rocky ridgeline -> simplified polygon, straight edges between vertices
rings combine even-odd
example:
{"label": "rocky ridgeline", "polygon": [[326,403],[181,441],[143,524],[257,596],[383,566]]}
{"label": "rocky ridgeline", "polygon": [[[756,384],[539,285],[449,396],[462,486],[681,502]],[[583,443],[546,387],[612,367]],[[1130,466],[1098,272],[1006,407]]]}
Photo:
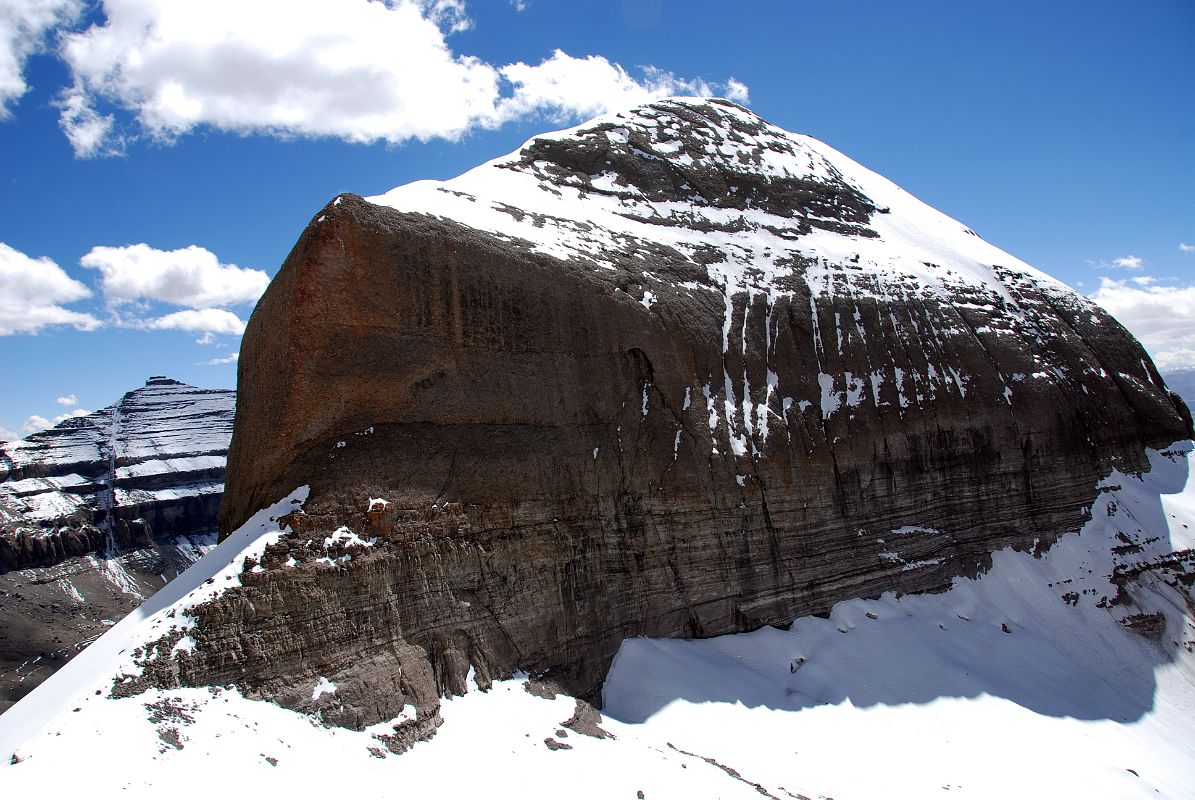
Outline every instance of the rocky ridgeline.
{"label": "rocky ridgeline", "polygon": [[227,449],[231,434],[235,391],[202,389],[157,376],[112,406],[17,441],[0,444],[0,711],[20,698],[77,652],[214,545]]}
{"label": "rocky ridgeline", "polygon": [[[1191,436],[1190,414],[1166,388],[1142,347],[1102,309],[818,141],[786,132],[725,101],[676,100],[656,103],[532,140],[518,152],[445,183],[419,182],[369,200],[342,194],[312,220],[252,315],[241,347],[238,406],[220,527],[226,533],[300,485],[310,486],[310,500],[286,519],[292,532],[247,563],[238,585],[189,610],[188,647],[148,647],[137,686],[227,684],[353,728],[397,717],[409,703],[418,713],[398,731],[402,742],[430,734],[438,723],[438,698],[522,669],[579,697],[596,698],[611,658],[627,636],[702,637],[786,623],[848,598],[943,589],[953,577],[981,571],[999,547],[1042,548],[1081,525],[1108,471],[1146,469],[1144,450]],[[335,683],[335,692],[311,693],[317,678]]]}

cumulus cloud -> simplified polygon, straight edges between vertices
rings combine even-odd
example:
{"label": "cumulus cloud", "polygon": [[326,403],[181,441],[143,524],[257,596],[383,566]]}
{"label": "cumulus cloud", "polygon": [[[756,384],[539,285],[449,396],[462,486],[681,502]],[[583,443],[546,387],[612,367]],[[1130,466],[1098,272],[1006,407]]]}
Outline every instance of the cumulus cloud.
{"label": "cumulus cloud", "polygon": [[100,289],[106,302],[113,307],[142,300],[154,300],[197,309],[256,302],[269,283],[266,272],[220,263],[215,253],[195,245],[172,251],[158,250],[143,243],[121,247],[95,247],[80,260],[82,266],[100,271]]}
{"label": "cumulus cloud", "polygon": [[60,325],[71,325],[80,330],[93,330],[101,325],[99,320],[89,314],[66,309],[62,304],[74,302],[90,296],[91,292],[84,284],[69,277],[55,262],[48,258],[33,258],[0,241],[0,336],[21,333],[36,333],[47,326]]}
{"label": "cumulus cloud", "polygon": [[17,432],[3,426],[0,426],[0,443],[16,440],[20,438],[20,436]]}
{"label": "cumulus cloud", "polygon": [[1117,280],[1105,277],[1101,281],[1100,287],[1091,297],[1111,313],[1138,338],[1151,354],[1158,368],[1163,371],[1195,366],[1195,286],[1168,285],[1152,282]]}
{"label": "cumulus cloud", "polygon": [[22,432],[27,435],[52,427],[54,423],[39,415],[31,415],[26,420],[22,427]]}
{"label": "cumulus cloud", "polygon": [[78,399],[74,393],[56,398],[56,403],[60,405],[69,407],[78,405]]}
{"label": "cumulus cloud", "polygon": [[0,4],[0,121],[11,115],[11,105],[29,89],[24,77],[24,68],[28,57],[45,48],[48,32],[78,18],[83,6],[82,0],[3,0]]}
{"label": "cumulus cloud", "polygon": [[1180,252],[1187,253],[1195,253],[1195,245],[1189,244],[1184,242],[1180,242],[1178,246]]}
{"label": "cumulus cloud", "polygon": [[670,95],[712,96],[714,92],[708,84],[700,79],[688,81],[679,78],[671,73],[648,67],[643,80],[634,79],[619,64],[613,64],[598,55],[578,59],[557,49],[550,58],[533,67],[521,62],[503,67],[500,74],[514,87],[513,95],[499,101],[499,116],[505,120],[543,112],[555,119],[595,116],[611,109],[625,108]]}
{"label": "cumulus cloud", "polygon": [[61,99],[63,127],[80,157],[118,151],[122,136],[111,112],[131,113],[138,133],[166,142],[200,126],[240,133],[340,138],[352,142],[402,142],[410,139],[457,138],[474,128],[495,128],[511,120],[542,114],[550,117],[592,115],[672,94],[709,94],[722,90],[742,102],[748,97],[745,85],[733,80],[724,85],[686,79],[646,66],[640,79],[601,56],[574,57],[558,51],[536,66],[522,63],[499,66],[453,51],[445,37],[470,26],[463,0],[339,0],[333,3],[316,0],[106,0],[105,22],[65,36],[61,52],[75,81]]}
{"label": "cumulus cloud", "polygon": [[732,77],[727,80],[725,87],[724,95],[727,99],[732,101],[741,105],[745,105],[750,102],[748,86]]}
{"label": "cumulus cloud", "polygon": [[1135,270],[1143,268],[1145,262],[1142,258],[1132,255],[1116,258],[1112,260],[1111,265],[1114,267]]}
{"label": "cumulus cloud", "polygon": [[22,426],[22,430],[25,435],[32,434],[52,427],[68,419],[86,416],[92,412],[84,409],[75,409],[75,410],[55,416],[51,420],[39,415],[30,415]]}
{"label": "cumulus cloud", "polygon": [[215,334],[242,335],[245,329],[245,322],[231,312],[215,308],[204,308],[179,311],[139,323],[141,327],[157,330],[177,330],[189,332],[201,332]]}

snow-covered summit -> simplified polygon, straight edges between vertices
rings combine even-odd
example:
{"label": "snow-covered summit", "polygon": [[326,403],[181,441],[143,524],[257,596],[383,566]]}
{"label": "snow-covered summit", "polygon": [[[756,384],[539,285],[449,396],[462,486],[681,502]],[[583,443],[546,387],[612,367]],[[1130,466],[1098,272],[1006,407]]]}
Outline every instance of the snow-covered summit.
{"label": "snow-covered summit", "polygon": [[668,248],[701,268],[705,285],[787,294],[800,274],[814,294],[860,290],[884,296],[890,286],[944,298],[983,292],[1015,304],[1007,285],[1024,278],[1083,303],[1078,295],[1050,277],[988,243],[964,225],[931,208],[886,179],[816,139],[789,132],[726,100],[675,98],[604,116],[573,128],[536,137],[513,154],[493,160],[449,181],[419,181],[367,199],[399,210],[437,215],[501,236],[530,241],[538,251],[564,259],[579,259],[607,269]]}

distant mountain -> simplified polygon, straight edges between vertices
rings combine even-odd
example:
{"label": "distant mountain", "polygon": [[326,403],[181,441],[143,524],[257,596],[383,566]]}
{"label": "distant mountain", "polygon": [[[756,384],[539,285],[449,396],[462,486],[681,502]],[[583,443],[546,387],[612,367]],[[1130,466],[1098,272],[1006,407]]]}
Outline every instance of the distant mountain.
{"label": "distant mountain", "polygon": [[16,700],[77,652],[78,648],[130,611],[213,545],[235,402],[234,391],[201,389],[164,377],[155,377],[114,404],[84,417],[68,419],[51,429],[0,446],[0,711]]}
{"label": "distant mountain", "polygon": [[1189,408],[1195,409],[1195,368],[1184,368],[1161,373],[1163,378],[1169,388],[1180,396],[1186,403]]}

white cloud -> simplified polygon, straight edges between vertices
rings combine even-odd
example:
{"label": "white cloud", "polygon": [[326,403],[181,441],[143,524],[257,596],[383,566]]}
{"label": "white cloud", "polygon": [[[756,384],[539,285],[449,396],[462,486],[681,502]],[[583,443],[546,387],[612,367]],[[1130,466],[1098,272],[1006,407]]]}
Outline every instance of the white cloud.
{"label": "white cloud", "polygon": [[78,399],[74,393],[56,398],[56,403],[63,406],[74,406],[78,404]]}
{"label": "white cloud", "polygon": [[84,267],[100,270],[101,276],[101,292],[109,305],[116,306],[141,300],[155,300],[196,309],[255,302],[270,282],[266,272],[221,263],[213,252],[194,245],[174,251],[157,250],[144,243],[121,247],[95,247],[80,260]]}
{"label": "white cloud", "polygon": [[1134,270],[1143,268],[1145,262],[1142,258],[1132,255],[1116,258],[1112,260],[1111,265],[1114,267]]}
{"label": "white cloud", "polygon": [[1100,287],[1091,297],[1111,313],[1137,337],[1151,354],[1158,368],[1163,371],[1195,365],[1195,285],[1185,286],[1159,285],[1155,282],[1142,285],[1139,281],[1116,280],[1104,277]]}
{"label": "white cloud", "polygon": [[4,426],[0,426],[0,443],[16,440],[20,438],[20,434]]}
{"label": "white cloud", "polygon": [[213,308],[191,309],[171,313],[161,317],[140,322],[138,326],[156,330],[176,330],[217,334],[242,335],[245,329],[245,322],[229,311]]}
{"label": "white cloud", "polygon": [[1189,244],[1184,242],[1180,242],[1178,246],[1180,252],[1187,253],[1195,253],[1195,245]]}
{"label": "white cloud", "polygon": [[31,415],[26,420],[22,427],[22,432],[27,435],[52,427],[54,423],[39,415]]}
{"label": "white cloud", "polygon": [[727,99],[732,101],[741,105],[745,105],[750,102],[749,95],[749,89],[745,84],[732,77],[727,80],[724,95]]}
{"label": "white cloud", "polygon": [[521,12],[526,10],[531,5],[531,0],[510,0],[510,4],[516,12]]}
{"label": "white cloud", "polygon": [[92,108],[88,99],[82,91],[77,88],[64,94],[58,102],[60,125],[77,156],[117,155],[123,151],[123,141],[113,134],[115,120],[112,115],[102,115]]}
{"label": "white cloud", "polygon": [[457,138],[474,128],[493,128],[528,115],[576,116],[600,113],[671,94],[708,94],[721,89],[745,102],[747,88],[736,80],[720,86],[646,67],[640,80],[600,56],[577,58],[558,51],[537,66],[521,63],[499,66],[453,51],[444,37],[470,26],[463,0],[340,0],[334,3],[306,0],[106,0],[106,22],[66,36],[61,51],[75,82],[61,100],[63,127],[80,156],[119,151],[123,135],[111,112],[131,113],[141,134],[166,142],[201,126],[241,133],[340,138],[352,142],[402,142],[410,139]]}
{"label": "white cloud", "polygon": [[213,358],[206,362],[204,362],[204,365],[212,366],[236,363],[239,359],[239,354],[237,351],[226,356]]}
{"label": "white cloud", "polygon": [[619,64],[614,64],[599,56],[576,58],[556,49],[551,57],[533,67],[521,62],[500,68],[501,75],[514,86],[513,95],[501,100],[498,107],[500,119],[513,119],[544,112],[555,119],[596,116],[609,110],[626,108],[669,95],[713,96],[713,89],[701,79],[689,81],[681,79],[670,73],[650,67],[645,68],[645,78],[641,81],[631,77]]}
{"label": "white cloud", "polygon": [[52,427],[68,419],[86,416],[92,412],[84,409],[75,409],[75,410],[62,414],[56,416],[49,420],[39,415],[30,415],[22,426],[22,430],[25,435],[32,434]]}
{"label": "white cloud", "polygon": [[91,315],[63,308],[62,304],[77,301],[90,296],[91,292],[84,284],[69,277],[55,262],[48,258],[34,259],[0,241],[0,336],[22,333],[36,333],[43,328],[52,325],[71,325],[80,330],[93,330],[101,325],[100,321]]}
{"label": "white cloud", "polygon": [[451,33],[459,32],[473,28],[473,23],[467,13],[465,0],[416,0],[416,4],[420,7],[424,17],[431,21],[438,27]]}
{"label": "white cloud", "polygon": [[53,29],[77,19],[83,7],[82,0],[0,0],[0,121],[11,115],[10,105],[26,93],[29,87],[24,78],[24,67],[28,58],[45,47],[47,34]]}

